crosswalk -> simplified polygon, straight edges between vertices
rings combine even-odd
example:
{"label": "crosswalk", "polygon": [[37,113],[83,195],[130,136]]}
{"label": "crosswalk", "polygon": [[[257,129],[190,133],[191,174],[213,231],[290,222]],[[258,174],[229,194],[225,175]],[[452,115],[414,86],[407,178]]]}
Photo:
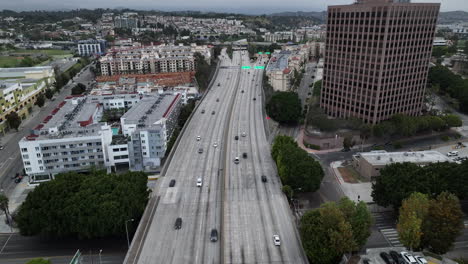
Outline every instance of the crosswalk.
{"label": "crosswalk", "polygon": [[379,213],[372,213],[375,223],[375,225],[379,230],[385,238],[391,245],[393,247],[401,247],[404,245],[399,241],[398,234],[398,233],[395,227],[395,225],[390,224],[386,217],[383,214]]}

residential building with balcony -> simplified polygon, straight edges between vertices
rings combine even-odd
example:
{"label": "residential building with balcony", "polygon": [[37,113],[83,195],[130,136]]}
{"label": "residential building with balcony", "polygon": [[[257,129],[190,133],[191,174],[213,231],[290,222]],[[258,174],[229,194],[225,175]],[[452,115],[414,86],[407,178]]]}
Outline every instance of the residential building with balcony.
{"label": "residential building with balcony", "polygon": [[32,108],[36,100],[38,95],[42,92],[55,81],[53,68],[49,66],[42,67],[32,67],[10,68],[0,68],[0,133],[5,133],[9,128],[5,117],[12,112],[16,112],[21,119],[25,119],[30,113],[29,108]]}

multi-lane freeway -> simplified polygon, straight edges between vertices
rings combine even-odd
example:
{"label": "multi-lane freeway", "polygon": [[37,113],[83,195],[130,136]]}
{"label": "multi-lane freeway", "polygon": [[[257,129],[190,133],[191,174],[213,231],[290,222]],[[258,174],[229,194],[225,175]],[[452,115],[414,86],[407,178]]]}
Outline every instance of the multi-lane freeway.
{"label": "multi-lane freeway", "polygon": [[[262,108],[261,84],[263,71],[259,69],[242,70],[240,66],[253,66],[264,62],[251,63],[246,51],[235,51],[232,60],[223,52],[222,61],[209,92],[197,107],[183,134],[164,175],[158,181],[146,213],[147,219],[142,221],[124,263],[298,263],[307,263],[286,199],[281,192],[281,188],[270,153],[264,130]],[[217,229],[219,239],[215,242],[211,241],[211,229]],[[281,246],[275,246],[272,235],[280,235]],[[182,218],[181,229],[175,229],[176,218]],[[202,178],[202,187],[197,187],[197,178]],[[261,175],[267,176],[267,182],[262,182]],[[236,156],[240,160],[238,164],[233,163]],[[175,185],[170,187],[171,180],[175,180]]]}

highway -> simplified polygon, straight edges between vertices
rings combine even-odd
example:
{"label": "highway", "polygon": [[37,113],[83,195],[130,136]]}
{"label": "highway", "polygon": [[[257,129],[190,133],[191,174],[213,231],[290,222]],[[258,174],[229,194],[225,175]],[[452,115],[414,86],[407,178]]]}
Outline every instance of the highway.
{"label": "highway", "polygon": [[[142,221],[126,258],[125,263],[279,263],[307,263],[300,244],[299,236],[294,226],[291,213],[277,177],[264,131],[261,96],[262,70],[241,70],[241,65],[251,65],[246,52],[235,51],[232,60],[228,59],[223,50],[224,55],[212,87],[196,110],[187,126],[165,174],[156,184],[148,210],[148,219]],[[210,242],[211,229],[217,229],[220,239],[216,242]],[[274,246],[273,238],[274,233],[281,237],[282,246]],[[173,228],[177,217],[182,218],[182,227],[178,229]],[[203,187],[196,187],[197,178],[203,178]],[[261,183],[261,175],[267,175],[268,183]],[[236,165],[232,162],[238,155],[241,159],[240,164]],[[176,181],[174,188],[169,186],[172,179]],[[247,159],[242,158],[243,151],[247,153]],[[242,137],[240,132],[246,132],[246,136]],[[235,134],[239,136],[239,140],[234,139]]]}
{"label": "highway", "polygon": [[[221,177],[219,173],[223,134],[226,119],[237,84],[240,72],[239,57],[235,55],[232,62],[227,59],[222,61],[217,77],[211,90],[198,107],[187,127],[164,177],[160,178],[154,192],[159,199],[154,217],[143,242],[139,253],[132,259],[127,259],[127,263],[219,263],[221,251],[220,242],[210,242],[210,232],[214,227],[219,231],[221,227]],[[174,224],[177,217],[182,217],[182,229],[174,230]],[[197,187],[195,183],[200,176],[203,181],[203,187]],[[169,187],[169,183],[173,179],[177,180],[174,187]],[[203,148],[203,153],[198,153],[199,148]],[[202,138],[197,142],[198,136]],[[215,148],[214,143],[219,145]]]}
{"label": "highway", "polygon": [[[260,69],[253,69],[255,65],[263,65],[262,62],[251,64],[248,60],[247,52],[244,51],[242,65],[251,66],[252,70],[242,72],[240,86],[241,92],[237,92],[228,135],[228,144],[226,160],[225,202],[224,251],[224,263],[307,263],[306,259],[303,254],[299,236],[294,226],[294,222],[287,201],[281,190],[281,184],[276,172],[275,166],[270,154],[270,147],[267,141],[264,128],[264,117],[262,113],[262,89],[261,83],[264,71]],[[273,235],[280,235],[281,246],[274,246]],[[237,156],[241,162],[236,165],[233,161]],[[267,182],[262,182],[261,175],[267,176]],[[244,153],[248,154],[246,158],[242,157]],[[239,136],[239,140],[235,140],[235,136]]]}

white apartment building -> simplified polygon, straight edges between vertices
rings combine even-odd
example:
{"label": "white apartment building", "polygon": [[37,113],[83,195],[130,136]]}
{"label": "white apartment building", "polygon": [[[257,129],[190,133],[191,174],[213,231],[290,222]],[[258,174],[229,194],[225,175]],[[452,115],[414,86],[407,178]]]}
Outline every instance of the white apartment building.
{"label": "white apartment building", "polygon": [[[171,135],[180,110],[180,95],[157,95],[153,94],[144,96],[136,95],[130,95],[122,102],[132,102],[130,109],[122,118],[120,126],[110,125],[101,121],[104,110],[113,108],[120,103],[122,98],[109,98],[109,96],[69,97],[64,101],[32,131],[30,135],[20,140],[19,145],[26,174],[30,177],[31,182],[39,182],[52,179],[57,173],[72,171],[86,171],[94,167],[99,168],[106,168],[109,172],[119,167],[142,170],[146,169],[151,170],[160,165],[160,159],[165,156],[166,142]],[[158,141],[139,141],[144,147],[136,151],[135,144],[131,140],[137,137],[143,138],[146,137],[156,137]],[[133,117],[137,118],[137,122],[132,131]],[[148,122],[139,122],[140,118]]]}
{"label": "white apartment building", "polygon": [[94,40],[90,41],[85,41],[78,43],[77,49],[80,56],[100,55],[104,53],[105,53],[105,41],[103,40]]}

